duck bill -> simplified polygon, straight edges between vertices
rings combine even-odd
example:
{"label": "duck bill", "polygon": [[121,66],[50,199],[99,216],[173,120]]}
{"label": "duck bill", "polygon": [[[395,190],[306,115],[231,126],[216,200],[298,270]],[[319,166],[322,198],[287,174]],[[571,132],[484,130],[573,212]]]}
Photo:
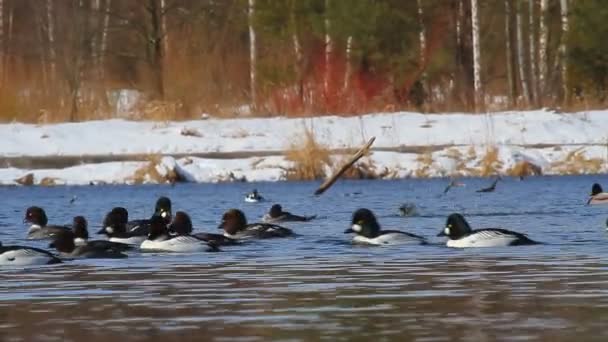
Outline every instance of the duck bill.
{"label": "duck bill", "polygon": [[219,224],[217,228],[219,230],[224,230],[224,222],[223,222]]}
{"label": "duck bill", "polygon": [[105,228],[103,228],[96,233],[98,234],[105,234],[106,233]]}
{"label": "duck bill", "polygon": [[437,237],[447,236],[443,230],[441,232],[437,234]]}
{"label": "duck bill", "polygon": [[349,228],[345,230],[344,231],[343,233],[345,234],[354,233],[356,232],[351,228]]}

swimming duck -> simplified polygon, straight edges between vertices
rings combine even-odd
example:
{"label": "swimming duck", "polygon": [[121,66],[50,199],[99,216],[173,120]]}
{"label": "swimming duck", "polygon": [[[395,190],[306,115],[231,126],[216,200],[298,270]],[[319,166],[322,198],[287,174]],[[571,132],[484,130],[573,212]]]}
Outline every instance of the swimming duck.
{"label": "swimming duck", "polygon": [[134,244],[139,245],[146,239],[147,235],[141,235],[142,231],[127,231],[127,219],[120,210],[112,210],[105,216],[102,229],[96,233],[106,235],[110,241],[133,245]]}
{"label": "swimming duck", "polygon": [[74,240],[75,246],[82,246],[87,245],[95,247],[109,249],[113,249],[119,251],[123,251],[134,248],[133,246],[128,244],[116,242],[105,240],[97,240],[89,241],[88,224],[86,220],[83,216],[77,216],[73,218],[72,230],[75,236]]}
{"label": "swimming duck", "polygon": [[245,200],[246,202],[250,202],[253,203],[262,201],[265,199],[258,193],[257,189],[254,189],[252,192],[246,195]]}
{"label": "swimming duck", "polygon": [[604,192],[600,184],[596,183],[594,183],[592,187],[592,189],[589,200],[588,200],[587,204],[608,204],[608,193]]}
{"label": "swimming duck", "polygon": [[91,244],[92,245],[87,244],[78,246],[74,243],[75,237],[74,233],[71,231],[64,231],[53,235],[54,241],[48,246],[56,249],[62,256],[70,258],[125,258],[128,256],[122,253],[118,250],[115,249],[110,246],[103,246]]}
{"label": "swimming duck", "polygon": [[19,266],[42,265],[61,263],[61,260],[51,253],[47,251],[37,248],[14,245],[3,246],[0,242],[0,266]]}
{"label": "swimming duck", "polygon": [[455,213],[448,216],[445,228],[436,236],[448,236],[447,246],[460,248],[471,247],[497,247],[521,245],[533,245],[539,243],[530,239],[524,234],[504,229],[496,228],[492,228],[472,230],[465,218],[460,213]]}
{"label": "swimming duck", "polygon": [[411,233],[394,230],[381,230],[380,226],[375,216],[371,210],[364,208],[354,211],[351,222],[351,227],[345,230],[344,233],[355,233],[352,242],[357,243],[375,245],[412,244],[425,244],[427,243],[425,238]]}
{"label": "swimming duck", "polygon": [[400,216],[407,217],[416,216],[418,215],[418,211],[416,205],[413,203],[405,203],[399,207],[399,212]]}
{"label": "swimming duck", "polygon": [[221,224],[217,227],[224,230],[224,236],[234,239],[255,238],[261,239],[285,237],[293,236],[294,234],[290,229],[273,224],[265,223],[258,223],[248,224],[245,215],[241,210],[235,209],[230,209],[223,214]]}
{"label": "swimming duck", "polygon": [[[150,219],[129,220],[129,215],[127,209],[123,207],[116,207],[111,210],[117,214],[125,224],[126,231],[134,235],[148,236],[149,230]],[[159,216],[163,218],[168,225],[172,219],[172,204],[170,198],[162,196],[156,202],[154,212],[152,216]]]}
{"label": "swimming duck", "polygon": [[206,233],[200,233],[192,234],[193,228],[192,222],[190,216],[186,213],[181,211],[177,211],[175,215],[172,222],[168,227],[169,233],[174,235],[181,236],[191,236],[203,241],[211,243],[216,246],[229,245],[233,245],[238,244],[238,241],[220,234]]}
{"label": "swimming duck", "polygon": [[141,251],[185,252],[194,252],[219,251],[216,245],[202,241],[190,235],[181,235],[171,236],[163,219],[159,216],[155,216],[151,219],[150,226],[150,232],[146,240],[143,241],[140,247]]}
{"label": "swimming duck", "polygon": [[306,222],[316,218],[316,215],[310,216],[302,216],[291,214],[290,212],[286,212],[282,210],[282,206],[278,204],[273,204],[268,213],[263,216],[262,221],[266,223],[289,222]]}
{"label": "swimming duck", "polygon": [[27,239],[49,239],[55,234],[67,230],[71,230],[66,226],[52,225],[48,225],[48,219],[44,210],[41,207],[34,206],[27,208],[25,216],[24,221],[32,224],[28,231]]}

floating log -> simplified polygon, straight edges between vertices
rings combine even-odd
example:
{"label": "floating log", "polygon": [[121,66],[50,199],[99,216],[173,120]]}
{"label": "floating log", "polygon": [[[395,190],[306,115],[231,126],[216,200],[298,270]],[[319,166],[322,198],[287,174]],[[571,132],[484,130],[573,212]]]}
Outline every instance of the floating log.
{"label": "floating log", "polygon": [[355,163],[367,153],[374,142],[376,137],[373,137],[360,149],[337,171],[322,184],[314,193],[316,195],[320,195],[322,194],[335,183],[338,178],[343,174]]}

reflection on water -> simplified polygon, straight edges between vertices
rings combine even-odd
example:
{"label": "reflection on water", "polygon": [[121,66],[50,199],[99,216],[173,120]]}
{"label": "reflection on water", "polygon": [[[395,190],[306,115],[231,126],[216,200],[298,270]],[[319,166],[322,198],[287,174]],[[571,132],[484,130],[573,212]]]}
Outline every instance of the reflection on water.
{"label": "reflection on water", "polygon": [[[132,253],[128,260],[84,260],[51,267],[0,270],[0,341],[109,339],[160,340],[174,339],[193,340],[361,340],[382,339],[434,341],[453,340],[605,340],[608,336],[608,288],[606,235],[603,225],[608,209],[579,205],[592,179],[584,177],[569,178],[538,178],[523,182],[507,181],[495,194],[481,195],[462,190],[443,198],[428,193],[445,185],[440,181],[362,182],[342,182],[318,200],[308,195],[315,185],[310,183],[256,185],[267,197],[280,199],[285,208],[298,213],[318,213],[325,219],[292,226],[301,236],[297,238],[254,243],[225,249],[223,253],[173,255]],[[190,211],[197,227],[214,227],[221,210],[235,206],[242,207],[253,222],[270,204],[245,204],[240,201],[247,185],[181,187],[13,189],[0,189],[8,200],[8,209],[0,215],[4,242],[23,242],[23,225],[18,225],[24,208],[31,204],[42,204],[57,222],[68,222],[72,213],[85,214],[95,223],[112,205],[124,203],[141,216],[160,193],[172,196],[176,208]],[[448,213],[465,208],[475,226],[504,224],[547,244],[515,248],[454,250],[446,248],[435,237]],[[379,248],[350,246],[341,233],[353,209],[363,206],[376,210],[386,228],[399,228],[431,237],[434,245]],[[405,219],[394,215],[401,201],[415,201],[422,216]],[[56,198],[68,198],[76,193],[81,201],[70,208]],[[361,191],[363,195],[345,199],[342,193]],[[484,180],[468,180],[472,185],[483,184]]]}

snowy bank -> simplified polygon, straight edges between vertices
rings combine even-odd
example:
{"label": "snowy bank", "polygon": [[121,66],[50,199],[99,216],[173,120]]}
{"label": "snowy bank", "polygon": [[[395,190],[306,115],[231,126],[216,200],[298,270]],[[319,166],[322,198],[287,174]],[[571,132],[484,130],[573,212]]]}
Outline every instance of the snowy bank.
{"label": "snowy bank", "polygon": [[[101,156],[150,155],[182,155],[175,158],[166,157],[155,161],[127,161],[77,165],[62,169],[0,169],[0,184],[16,184],[16,180],[28,175],[32,184],[54,184],[137,183],[173,181],[210,182],[246,180],[250,181],[281,180],[286,178],[286,172],[293,164],[282,155],[282,151],[297,143],[305,130],[311,131],[318,142],[329,149],[341,149],[359,146],[371,136],[376,136],[375,152],[364,161],[382,178],[487,175],[496,173],[515,174],[514,168],[528,163],[544,174],[589,173],[606,172],[608,132],[608,110],[565,114],[542,111],[496,113],[488,115],[454,114],[382,113],[353,117],[330,116],[311,118],[214,119],[179,122],[135,122],[120,120],[97,121],[48,125],[0,124],[0,157],[14,158],[95,155]],[[193,154],[245,152],[252,154],[271,151],[277,155],[232,159],[197,158]],[[418,147],[414,153],[406,147]]]}

